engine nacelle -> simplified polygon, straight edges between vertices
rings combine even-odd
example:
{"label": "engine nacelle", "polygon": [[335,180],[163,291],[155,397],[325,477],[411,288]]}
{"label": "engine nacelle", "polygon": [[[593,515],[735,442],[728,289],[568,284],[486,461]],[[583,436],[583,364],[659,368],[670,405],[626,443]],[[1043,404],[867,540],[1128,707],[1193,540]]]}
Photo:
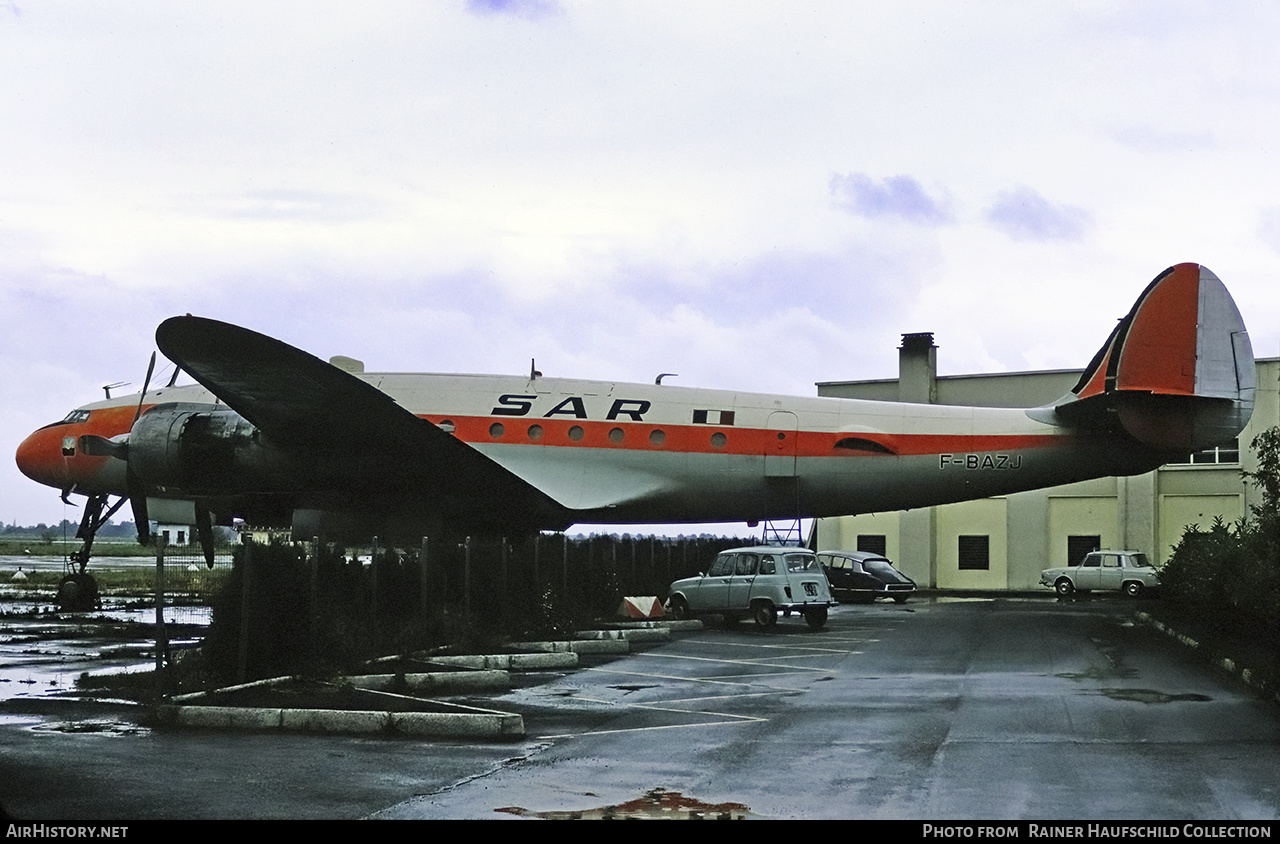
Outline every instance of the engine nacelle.
{"label": "engine nacelle", "polygon": [[163,492],[199,495],[272,491],[286,488],[289,474],[286,458],[261,440],[259,430],[235,411],[184,408],[180,405],[162,405],[151,409],[134,424],[128,439],[128,457],[130,469],[147,484]]}

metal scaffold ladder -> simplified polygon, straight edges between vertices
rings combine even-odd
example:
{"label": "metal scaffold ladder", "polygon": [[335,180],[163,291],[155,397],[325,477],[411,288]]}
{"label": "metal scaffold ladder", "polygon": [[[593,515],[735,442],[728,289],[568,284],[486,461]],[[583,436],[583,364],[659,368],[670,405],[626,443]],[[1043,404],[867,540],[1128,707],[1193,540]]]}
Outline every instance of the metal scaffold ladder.
{"label": "metal scaffold ladder", "polygon": [[763,536],[762,541],[763,545],[793,546],[800,546],[804,544],[802,532],[801,520],[797,519],[780,521],[766,520],[762,523]]}

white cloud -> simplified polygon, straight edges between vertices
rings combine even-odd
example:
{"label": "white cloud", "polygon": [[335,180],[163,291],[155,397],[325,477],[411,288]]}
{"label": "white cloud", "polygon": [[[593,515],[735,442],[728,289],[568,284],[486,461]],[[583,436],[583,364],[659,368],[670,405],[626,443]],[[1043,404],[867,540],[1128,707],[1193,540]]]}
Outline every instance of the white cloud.
{"label": "white cloud", "polygon": [[986,220],[997,229],[1017,240],[1060,240],[1077,241],[1083,238],[1093,223],[1088,211],[1079,207],[1051,203],[1031,188],[1021,187],[1014,190],[1000,193],[985,212]]}
{"label": "white cloud", "polygon": [[919,183],[909,176],[897,175],[877,181],[861,172],[832,176],[829,186],[838,206],[857,215],[870,218],[895,217],[921,224],[940,224],[949,222],[953,219],[940,202],[929,196]]}

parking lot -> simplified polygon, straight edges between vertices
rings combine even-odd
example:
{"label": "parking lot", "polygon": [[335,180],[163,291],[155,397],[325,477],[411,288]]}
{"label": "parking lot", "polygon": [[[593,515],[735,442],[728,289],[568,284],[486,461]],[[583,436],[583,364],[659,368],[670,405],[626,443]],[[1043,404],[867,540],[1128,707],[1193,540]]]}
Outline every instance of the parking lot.
{"label": "parking lot", "polygon": [[1067,603],[1044,598],[915,599],[904,605],[840,606],[821,632],[810,631],[799,617],[784,618],[768,633],[746,623],[678,635],[669,643],[569,672],[527,678],[513,692],[481,698],[483,705],[523,714],[528,736],[514,743],[430,742],[403,739],[136,729],[75,730],[76,722],[126,725],[130,711],[92,704],[8,704],[0,716],[0,779],[8,790],[0,802],[14,816],[34,818],[537,818],[645,815],[766,818],[1047,819],[1066,818],[1271,819],[1280,811],[1280,789],[1272,772],[1280,735],[1277,707],[1189,656],[1170,639],[1132,622],[1135,603],[1109,597]]}

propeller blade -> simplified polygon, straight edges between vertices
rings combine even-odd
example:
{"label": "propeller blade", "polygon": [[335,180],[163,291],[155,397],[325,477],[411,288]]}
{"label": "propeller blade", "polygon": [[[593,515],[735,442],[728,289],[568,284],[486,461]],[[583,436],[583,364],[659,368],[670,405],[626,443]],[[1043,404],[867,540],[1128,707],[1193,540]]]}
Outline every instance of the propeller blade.
{"label": "propeller blade", "polygon": [[147,545],[151,539],[144,484],[134,471],[126,470],[126,484],[131,507],[133,512],[138,541],[140,545]]}
{"label": "propeller blade", "polygon": [[154,369],[156,360],[156,352],[152,351],[144,382],[137,410],[135,414],[134,423],[136,423],[141,414],[143,405]]}
{"label": "propeller blade", "polygon": [[209,511],[197,502],[196,509],[196,524],[197,534],[208,568],[212,569],[214,565],[214,557],[215,551],[211,515]]}

